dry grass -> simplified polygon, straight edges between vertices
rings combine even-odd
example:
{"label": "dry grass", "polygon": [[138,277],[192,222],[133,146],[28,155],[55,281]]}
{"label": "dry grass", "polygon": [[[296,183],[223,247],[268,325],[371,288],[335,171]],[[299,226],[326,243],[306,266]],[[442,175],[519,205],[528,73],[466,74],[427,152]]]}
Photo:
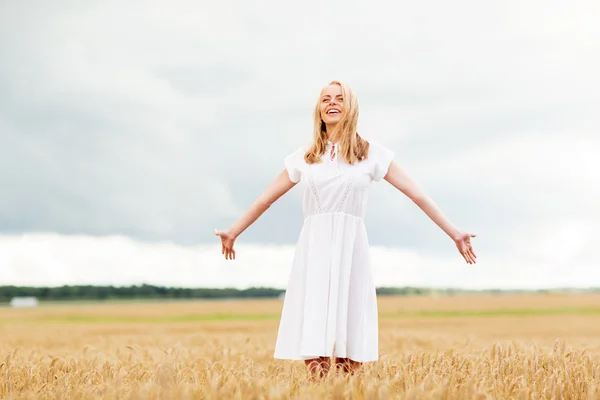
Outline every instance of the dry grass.
{"label": "dry grass", "polygon": [[[201,302],[112,305],[55,306],[29,310],[0,309],[0,397],[17,399],[110,398],[136,399],[171,398],[276,399],[280,398],[431,399],[600,399],[600,314],[594,307],[600,308],[600,296],[528,296],[425,298],[380,298],[380,362],[365,365],[360,374],[350,377],[332,373],[324,382],[311,383],[302,363],[272,359],[281,301]],[[458,311],[472,312],[462,316]]]}

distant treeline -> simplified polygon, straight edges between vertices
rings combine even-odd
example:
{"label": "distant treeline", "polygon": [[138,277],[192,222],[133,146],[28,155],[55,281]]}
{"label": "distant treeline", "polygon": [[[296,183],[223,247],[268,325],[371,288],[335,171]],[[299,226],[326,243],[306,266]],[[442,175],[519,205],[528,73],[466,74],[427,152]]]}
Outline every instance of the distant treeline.
{"label": "distant treeline", "polygon": [[[165,287],[144,284],[129,286],[97,286],[85,285],[46,287],[0,286],[0,302],[7,302],[14,297],[35,297],[41,300],[74,300],[163,299],[214,299],[237,298],[273,298],[281,296],[285,291],[280,289],[261,287],[254,287],[246,289],[226,288],[187,288]],[[600,288],[580,289],[524,290],[477,290],[447,289],[408,287],[380,287],[376,289],[378,296],[394,295],[407,296],[421,295],[434,296],[448,296],[464,294],[495,294],[572,292],[600,292]]]}

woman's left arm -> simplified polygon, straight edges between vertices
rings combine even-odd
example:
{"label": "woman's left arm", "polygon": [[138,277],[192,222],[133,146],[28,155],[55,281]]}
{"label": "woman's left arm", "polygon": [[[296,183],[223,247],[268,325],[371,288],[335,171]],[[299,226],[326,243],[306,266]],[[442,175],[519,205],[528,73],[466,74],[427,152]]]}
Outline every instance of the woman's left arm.
{"label": "woman's left arm", "polygon": [[430,219],[440,227],[455,243],[459,251],[467,263],[472,264],[476,263],[476,256],[472,247],[471,238],[477,235],[462,231],[455,227],[447,217],[442,212],[432,199],[408,176],[406,172],[393,161],[392,161],[384,178],[388,182],[408,197],[422,210],[428,215]]}

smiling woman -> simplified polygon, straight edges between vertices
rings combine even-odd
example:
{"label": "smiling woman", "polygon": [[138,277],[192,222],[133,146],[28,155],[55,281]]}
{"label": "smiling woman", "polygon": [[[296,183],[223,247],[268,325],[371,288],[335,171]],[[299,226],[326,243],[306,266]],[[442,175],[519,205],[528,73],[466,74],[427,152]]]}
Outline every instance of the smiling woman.
{"label": "smiling woman", "polygon": [[354,372],[361,362],[378,361],[378,309],[366,228],[364,222],[369,186],[384,179],[411,199],[442,229],[451,237],[467,263],[475,263],[475,257],[470,241],[475,235],[457,229],[443,214],[434,203],[406,174],[393,160],[395,153],[377,142],[365,140],[356,131],[359,113],[357,98],[348,85],[334,81],[322,89],[314,113],[313,144],[308,148],[299,148],[284,159],[285,168],[278,177],[240,219],[227,230],[214,232],[222,240],[222,252],[227,259],[235,259],[234,242],[241,233],[254,222],[279,198],[299,182],[303,184],[304,194],[302,206],[305,218],[296,250],[285,297],[274,355],[275,359],[304,360],[314,375],[323,376],[329,370],[332,359],[347,372]]}

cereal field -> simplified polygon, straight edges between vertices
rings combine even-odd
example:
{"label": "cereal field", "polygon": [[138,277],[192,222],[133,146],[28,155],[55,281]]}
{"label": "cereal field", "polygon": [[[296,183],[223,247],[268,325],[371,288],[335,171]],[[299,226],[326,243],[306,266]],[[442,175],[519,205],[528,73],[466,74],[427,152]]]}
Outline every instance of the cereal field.
{"label": "cereal field", "polygon": [[208,301],[160,303],[77,305],[48,305],[33,309],[0,308],[0,398],[17,399],[109,398],[130,399],[184,399],[188,398],[249,399],[323,398],[384,399],[392,398],[423,399],[600,399],[600,295],[512,295],[508,296],[407,297],[379,297],[380,325],[380,361],[365,365],[359,373],[349,377],[333,370],[323,381],[312,382],[302,362],[274,360],[272,356],[282,302],[278,300]]}

